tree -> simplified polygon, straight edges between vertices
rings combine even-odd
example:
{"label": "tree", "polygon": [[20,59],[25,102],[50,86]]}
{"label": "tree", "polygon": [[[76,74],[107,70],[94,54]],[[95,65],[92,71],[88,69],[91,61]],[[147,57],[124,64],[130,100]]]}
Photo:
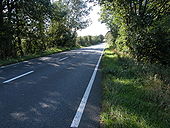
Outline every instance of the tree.
{"label": "tree", "polygon": [[[170,4],[169,0],[113,0],[102,0],[101,3],[102,8],[103,12],[101,16],[102,16],[102,21],[107,23],[106,24],[111,28],[111,32],[114,28],[115,24],[118,28],[118,37],[116,41],[116,44],[123,44],[122,47],[126,45],[137,60],[140,60],[152,62],[168,63],[169,57],[165,56],[163,53],[162,49],[166,50],[164,51],[169,51],[170,46],[169,45],[169,40],[167,40],[165,35],[170,35],[169,33],[169,29],[163,29],[165,24],[162,24],[162,28],[161,29],[160,25],[163,21],[163,19],[168,21],[169,14],[170,10]],[[106,16],[110,17],[107,20]],[[166,54],[170,54],[169,52],[166,52]],[[158,36],[162,38],[157,38]]]}
{"label": "tree", "polygon": [[[46,20],[49,16],[50,12],[50,0],[28,0],[30,1],[24,0],[1,0],[0,5],[0,22],[1,20],[0,26],[1,24],[0,31],[0,58],[3,59],[10,57],[15,57],[19,55],[24,55],[24,48],[22,48],[25,44],[25,49],[26,53],[32,52],[31,53],[45,49],[43,40],[44,36],[45,26]],[[21,40],[25,40],[24,42]]]}
{"label": "tree", "polygon": [[65,46],[70,46],[70,47],[75,45],[77,35],[76,31],[84,28],[88,26],[88,22],[89,20],[85,18],[89,13],[89,8],[84,0],[61,0],[51,3],[50,0],[1,0],[0,3],[0,59],[6,59],[14,57],[23,56],[28,54],[32,54],[42,52],[48,48],[60,46],[64,47]]}
{"label": "tree", "polygon": [[[82,0],[71,0],[67,1],[58,1],[53,4],[53,17],[51,21],[51,25],[49,31],[49,36],[51,44],[53,44],[61,46],[74,46],[76,42],[76,38],[77,34],[76,35],[77,30],[82,29],[88,25],[88,20],[83,17],[86,17],[89,13],[89,9],[86,4],[87,3]],[[53,46],[55,45],[50,45]]]}

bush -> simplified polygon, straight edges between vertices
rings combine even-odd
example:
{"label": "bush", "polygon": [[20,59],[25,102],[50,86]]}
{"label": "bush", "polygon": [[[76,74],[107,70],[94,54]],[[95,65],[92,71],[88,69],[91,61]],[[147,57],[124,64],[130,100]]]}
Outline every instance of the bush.
{"label": "bush", "polygon": [[76,45],[87,46],[96,44],[101,43],[103,42],[104,36],[102,35],[98,35],[100,36],[83,36],[77,37],[76,41]]}

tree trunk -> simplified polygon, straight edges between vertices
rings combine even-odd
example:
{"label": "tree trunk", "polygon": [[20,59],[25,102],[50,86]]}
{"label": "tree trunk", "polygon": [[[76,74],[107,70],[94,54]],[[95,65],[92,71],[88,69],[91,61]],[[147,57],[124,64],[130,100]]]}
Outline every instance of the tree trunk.
{"label": "tree trunk", "polygon": [[16,3],[16,8],[15,6],[16,10],[16,18],[17,24],[16,22],[17,28],[16,26],[17,30],[16,33],[18,44],[18,48],[21,56],[25,55],[24,54],[22,48],[22,47],[21,43],[22,45],[20,36],[21,30],[19,28],[20,24],[19,23],[18,10],[18,3]]}
{"label": "tree trunk", "polygon": [[141,15],[142,11],[142,4],[143,0],[138,0],[139,4],[138,2],[139,6],[138,14]]}
{"label": "tree trunk", "polygon": [[21,39],[18,35],[18,44],[20,55],[23,56],[24,55],[21,44]]}
{"label": "tree trunk", "polygon": [[4,28],[3,23],[3,4],[2,0],[0,0],[0,59],[4,59],[4,54],[3,41],[3,34],[2,33]]}

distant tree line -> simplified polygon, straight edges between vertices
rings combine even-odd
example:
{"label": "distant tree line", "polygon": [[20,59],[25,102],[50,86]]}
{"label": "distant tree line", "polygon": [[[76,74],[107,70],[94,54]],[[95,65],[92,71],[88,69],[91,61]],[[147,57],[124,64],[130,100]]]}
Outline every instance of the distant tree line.
{"label": "distant tree line", "polygon": [[87,46],[96,44],[101,43],[103,42],[104,36],[102,35],[98,35],[100,36],[81,36],[77,37],[76,44],[78,45]]}
{"label": "distant tree line", "polygon": [[101,17],[101,21],[107,24],[110,29],[110,33],[107,33],[106,38],[109,43],[113,45],[119,50],[131,53],[137,60],[146,62],[157,63],[166,64],[164,65],[170,64],[170,0],[101,0],[100,5],[101,3],[102,10]]}
{"label": "distant tree line", "polygon": [[42,52],[47,49],[52,47],[61,46],[68,46],[70,47],[76,45],[77,30],[82,29],[88,26],[88,22],[89,20],[85,18],[89,13],[90,8],[84,0],[59,0],[53,3],[50,2],[50,0],[0,0],[0,59],[5,59],[13,57],[22,56],[39,52]]}

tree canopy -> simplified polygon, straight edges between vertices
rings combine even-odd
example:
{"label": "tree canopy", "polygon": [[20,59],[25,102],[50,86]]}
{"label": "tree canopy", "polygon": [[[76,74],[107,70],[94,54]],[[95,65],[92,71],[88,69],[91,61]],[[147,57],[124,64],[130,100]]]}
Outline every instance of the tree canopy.
{"label": "tree canopy", "polygon": [[[141,60],[147,62],[151,62],[165,64],[169,64],[170,60],[170,4],[169,0],[97,0],[59,0],[52,3],[48,0],[1,0],[0,3],[0,59],[5,59],[13,57],[22,56],[39,52],[42,52],[47,49],[52,47],[61,46],[61,47],[66,46],[71,47],[76,45],[77,30],[86,28],[89,24],[90,20],[86,18],[89,14],[90,8],[87,4],[89,2],[99,2],[102,11],[100,20],[105,23],[110,29],[109,33],[107,33],[106,38],[110,38],[109,43],[113,45],[119,50],[130,53],[132,55],[138,60]],[[88,37],[90,41],[92,40]]]}
{"label": "tree canopy", "polygon": [[128,50],[137,60],[142,60],[146,62],[156,62],[164,64],[168,64],[170,61],[170,14],[170,1],[168,0],[113,0],[102,0],[100,4],[101,4],[102,9],[101,20],[102,22],[106,23],[113,35],[117,33],[117,38],[115,42],[113,42],[117,47],[118,49],[126,51]]}
{"label": "tree canopy", "polygon": [[89,21],[86,17],[89,13],[90,7],[87,6],[87,2],[83,0],[59,0],[53,3],[50,2],[50,0],[1,0],[0,3],[0,59],[8,59],[6,58],[21,56],[38,52],[41,52],[48,48],[58,46],[74,46],[76,42],[75,40],[77,35],[76,32],[77,30],[82,29],[88,26]]}

